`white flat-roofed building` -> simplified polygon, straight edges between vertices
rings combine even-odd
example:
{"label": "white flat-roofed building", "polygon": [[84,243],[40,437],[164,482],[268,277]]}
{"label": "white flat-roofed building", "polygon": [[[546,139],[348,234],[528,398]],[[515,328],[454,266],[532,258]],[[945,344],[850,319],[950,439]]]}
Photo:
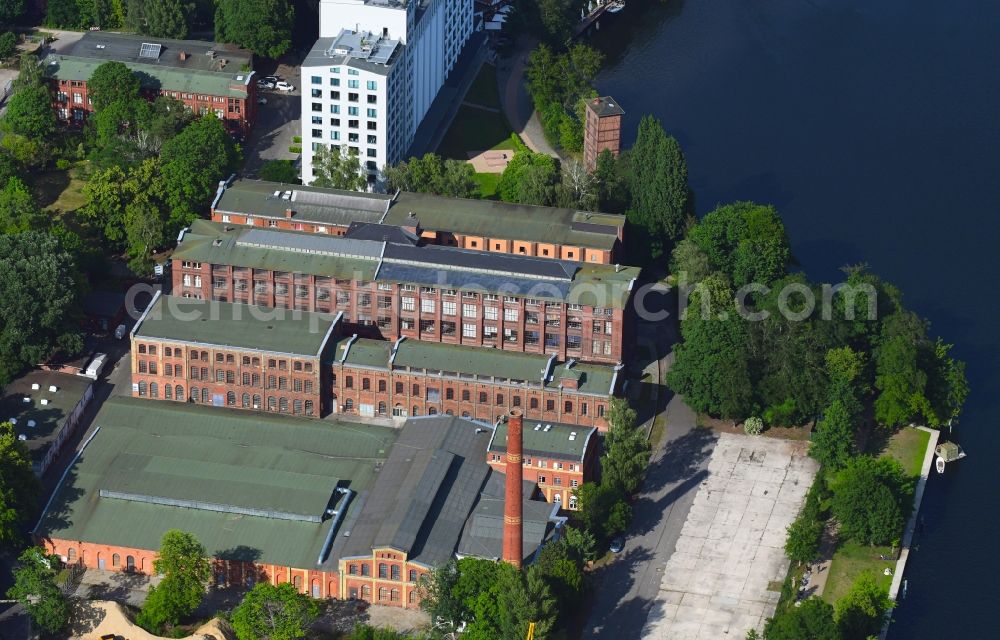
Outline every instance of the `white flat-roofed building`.
{"label": "white flat-roofed building", "polygon": [[[302,65],[302,98],[303,180],[307,184],[313,180],[312,159],[318,144],[357,147],[362,164],[374,181],[383,166],[401,161],[412,142],[416,130],[454,66],[473,29],[473,0],[320,0],[320,37]],[[358,102],[349,101],[350,93],[357,93]],[[351,128],[348,121],[356,119],[358,128]],[[338,96],[338,87],[330,83],[340,79]]]}

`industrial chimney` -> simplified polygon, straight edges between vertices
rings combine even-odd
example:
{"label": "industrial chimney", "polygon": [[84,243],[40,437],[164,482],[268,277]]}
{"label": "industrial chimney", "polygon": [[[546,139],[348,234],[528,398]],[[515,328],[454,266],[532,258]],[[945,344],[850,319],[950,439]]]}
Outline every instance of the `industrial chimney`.
{"label": "industrial chimney", "polygon": [[503,560],[518,568],[522,566],[523,552],[522,509],[523,472],[522,461],[522,444],[523,418],[520,410],[512,409],[507,416],[506,471],[503,543]]}

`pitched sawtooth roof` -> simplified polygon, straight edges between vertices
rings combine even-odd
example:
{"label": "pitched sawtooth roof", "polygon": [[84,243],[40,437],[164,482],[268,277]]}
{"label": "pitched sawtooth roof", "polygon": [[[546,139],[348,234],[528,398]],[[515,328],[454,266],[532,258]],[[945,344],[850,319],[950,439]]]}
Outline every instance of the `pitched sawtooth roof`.
{"label": "pitched sawtooth roof", "polygon": [[337,318],[329,314],[261,307],[239,303],[197,300],[157,294],[132,331],[136,339],[176,340],[180,342],[202,344],[226,348],[239,348],[267,352],[316,357],[322,353],[328,342]]}
{"label": "pitched sawtooth roof", "polygon": [[399,282],[561,301],[589,306],[622,308],[627,302],[639,268],[555,260],[434,245],[414,246],[410,243],[395,243],[395,234],[386,234],[382,240],[354,237],[342,237],[234,225],[198,220],[181,235],[172,259],[367,281]]}
{"label": "pitched sawtooth roof", "polygon": [[615,246],[624,223],[624,216],[570,209],[448,197],[422,193],[400,192],[394,195],[373,194],[251,180],[238,180],[227,186],[215,208],[218,212],[285,218],[287,209],[292,211],[292,221],[346,225],[352,222],[380,222],[391,225],[412,226],[415,218],[424,230],[500,239],[521,240],[608,250]]}
{"label": "pitched sawtooth roof", "polygon": [[[429,566],[436,566],[453,558],[459,549],[481,546],[469,541],[463,542],[464,531],[485,495],[494,499],[502,494],[502,475],[498,494],[496,475],[485,461],[486,448],[493,431],[489,424],[451,416],[427,416],[408,419],[371,491],[362,496],[364,506],[354,520],[346,523],[330,558],[370,557],[373,549],[390,548],[406,553],[409,560]],[[526,500],[525,515],[534,518],[525,528],[527,547],[536,548],[543,542],[536,532],[551,532],[550,517],[552,506],[543,502],[544,508],[536,508]],[[530,485],[524,495],[530,497],[535,487]],[[539,509],[544,511],[545,517],[536,522]],[[496,557],[493,551],[481,557]],[[476,525],[475,532],[482,532],[482,526]]]}
{"label": "pitched sawtooth roof", "polygon": [[[34,532],[42,538],[72,540],[151,550],[158,549],[163,532],[173,527],[194,533],[212,556],[303,568],[316,567],[334,519],[326,510],[340,504],[336,486],[358,492],[369,488],[397,433],[385,427],[260,414],[212,407],[129,398],[114,398],[106,402],[93,422],[99,427],[56,490]],[[348,501],[348,517],[357,504]]]}

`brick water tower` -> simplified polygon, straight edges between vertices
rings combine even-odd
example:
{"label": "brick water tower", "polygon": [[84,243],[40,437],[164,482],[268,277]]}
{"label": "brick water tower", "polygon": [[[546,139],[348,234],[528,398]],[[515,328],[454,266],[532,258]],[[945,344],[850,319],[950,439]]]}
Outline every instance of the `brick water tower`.
{"label": "brick water tower", "polygon": [[606,96],[592,99],[587,101],[587,106],[584,136],[584,157],[587,170],[592,172],[595,168],[598,156],[603,150],[608,150],[616,157],[620,154],[622,118],[624,111],[614,99]]}

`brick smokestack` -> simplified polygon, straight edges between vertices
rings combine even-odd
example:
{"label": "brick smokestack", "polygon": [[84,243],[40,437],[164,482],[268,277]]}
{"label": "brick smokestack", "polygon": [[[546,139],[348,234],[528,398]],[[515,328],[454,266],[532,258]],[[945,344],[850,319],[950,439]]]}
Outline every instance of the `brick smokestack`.
{"label": "brick smokestack", "polygon": [[522,508],[523,475],[522,458],[522,441],[523,419],[521,411],[516,409],[510,411],[507,418],[506,469],[503,544],[503,560],[518,568],[522,567],[523,551]]}

